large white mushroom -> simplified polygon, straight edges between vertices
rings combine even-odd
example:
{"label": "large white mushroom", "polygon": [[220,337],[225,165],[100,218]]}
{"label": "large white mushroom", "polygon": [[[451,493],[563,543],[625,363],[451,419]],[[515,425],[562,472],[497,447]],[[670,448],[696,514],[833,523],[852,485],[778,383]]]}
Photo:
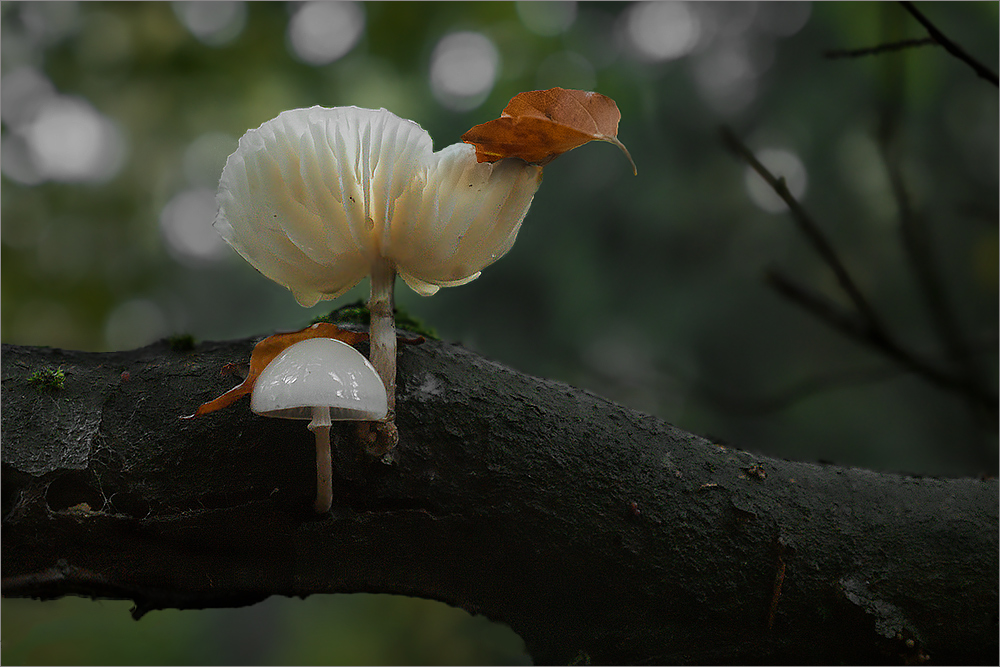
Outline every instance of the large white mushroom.
{"label": "large white mushroom", "polygon": [[219,212],[214,226],[224,239],[261,273],[291,290],[298,302],[306,307],[341,295],[365,277],[370,277],[371,359],[388,392],[388,415],[380,432],[384,450],[395,445],[394,413],[396,346],[393,293],[397,273],[417,293],[430,296],[441,287],[466,284],[510,249],[541,179],[542,168],[514,158],[478,164],[473,146],[460,142],[433,153],[431,138],[419,125],[386,111],[351,107],[290,109],[245,134],[223,170],[217,197]]}

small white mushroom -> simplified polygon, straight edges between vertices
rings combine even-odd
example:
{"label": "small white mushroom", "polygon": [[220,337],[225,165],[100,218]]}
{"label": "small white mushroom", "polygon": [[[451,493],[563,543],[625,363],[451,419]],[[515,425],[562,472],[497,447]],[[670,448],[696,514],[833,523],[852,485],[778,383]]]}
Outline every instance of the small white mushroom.
{"label": "small white mushroom", "polygon": [[268,364],[258,378],[252,391],[251,410],[263,416],[305,420],[311,420],[307,427],[315,433],[317,464],[317,494],[314,508],[319,514],[328,511],[332,503],[332,466],[330,446],[330,429],[333,421],[370,421],[385,418],[388,409],[385,386],[376,371],[366,358],[346,343],[331,338],[314,338],[301,341],[285,349]]}

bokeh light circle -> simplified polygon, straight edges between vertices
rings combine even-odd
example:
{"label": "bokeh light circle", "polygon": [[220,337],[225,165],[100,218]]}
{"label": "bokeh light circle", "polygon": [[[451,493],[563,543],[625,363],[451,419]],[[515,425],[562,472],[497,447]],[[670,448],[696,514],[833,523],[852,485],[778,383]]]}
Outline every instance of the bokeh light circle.
{"label": "bokeh light circle", "polygon": [[327,2],[317,1],[304,3],[293,16],[289,24],[288,33],[289,46],[294,55],[304,62],[311,65],[326,65],[339,59],[352,50],[359,40],[365,28],[365,15],[360,5],[354,2]]}
{"label": "bokeh light circle", "polygon": [[47,101],[40,109],[33,122],[24,129],[24,135],[36,169],[40,176],[53,180],[72,182],[105,182],[117,174],[124,160],[124,139],[117,125],[95,109],[85,100],[76,97],[60,96]]}
{"label": "bokeh light circle", "polygon": [[573,24],[577,14],[577,2],[570,0],[560,0],[556,1],[544,0],[536,0],[526,1],[520,0],[515,5],[518,16],[524,26],[530,31],[541,36],[552,36],[561,34],[567,31]]}
{"label": "bokeh light circle", "polygon": [[497,49],[491,40],[483,34],[475,32],[456,32],[443,37],[436,46],[431,57],[430,82],[434,96],[443,106],[460,111],[473,109],[483,102],[491,90],[499,73],[500,59]]}
{"label": "bokeh light circle", "polygon": [[[797,200],[801,200],[807,189],[807,172],[801,160],[792,152],[782,149],[762,149],[755,153],[758,161],[776,177],[783,178],[789,191]],[[773,213],[787,210],[787,206],[758,173],[748,166],[745,172],[745,186],[752,201],[762,210]]]}
{"label": "bokeh light circle", "polygon": [[228,247],[212,226],[217,212],[217,206],[214,189],[204,188],[197,188],[177,193],[164,207],[160,216],[160,227],[168,250],[173,257],[186,264],[206,263],[218,260],[228,255]]}
{"label": "bokeh light circle", "polygon": [[105,343],[109,351],[126,350],[133,349],[147,345],[167,335],[167,321],[163,311],[157,304],[150,300],[141,298],[134,298],[121,303],[110,313],[105,321],[104,332]]}
{"label": "bokeh light circle", "polygon": [[625,15],[626,37],[636,55],[642,60],[660,62],[679,58],[691,52],[698,43],[701,33],[701,26],[698,17],[685,2],[640,2],[631,6]]}
{"label": "bokeh light circle", "polygon": [[174,13],[190,32],[201,42],[213,46],[220,46],[230,43],[240,35],[246,23],[246,7],[244,2],[225,0],[173,2]]}

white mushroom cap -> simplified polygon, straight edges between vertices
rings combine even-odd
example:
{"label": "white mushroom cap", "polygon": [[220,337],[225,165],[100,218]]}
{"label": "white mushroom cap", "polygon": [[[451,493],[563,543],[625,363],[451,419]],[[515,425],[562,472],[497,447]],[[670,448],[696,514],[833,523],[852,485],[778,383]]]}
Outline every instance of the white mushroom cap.
{"label": "white mushroom cap", "polygon": [[214,225],[222,237],[261,273],[291,290],[304,307],[339,296],[368,276],[376,260],[387,260],[412,289],[425,296],[442,287],[467,283],[509,250],[541,180],[542,168],[516,159],[478,164],[473,146],[459,143],[433,153],[431,137],[417,124],[386,111],[353,107],[315,108],[288,110],[244,135],[223,170],[217,197],[219,212]]}
{"label": "white mushroom cap", "polygon": [[301,341],[285,349],[268,364],[255,383],[251,399],[251,411],[265,416],[307,420],[314,417],[314,408],[329,408],[329,420],[361,420],[372,421],[384,418],[387,413],[387,398],[384,384],[368,360],[351,346],[332,338],[314,338]]}

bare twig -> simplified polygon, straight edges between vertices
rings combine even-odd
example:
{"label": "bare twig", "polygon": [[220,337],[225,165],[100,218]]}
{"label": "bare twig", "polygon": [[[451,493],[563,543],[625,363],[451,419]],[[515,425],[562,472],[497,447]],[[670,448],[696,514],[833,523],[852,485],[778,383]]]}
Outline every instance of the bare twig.
{"label": "bare twig", "polygon": [[809,290],[774,269],[766,273],[767,283],[780,294],[793,301],[843,334],[884,354],[905,368],[921,376],[942,388],[958,392],[975,402],[995,416],[997,412],[997,395],[969,382],[965,376],[952,374],[932,364],[901,345],[893,338],[887,335],[879,335],[865,327],[855,314],[843,310],[824,297]]}
{"label": "bare twig", "polygon": [[947,51],[952,55],[968,65],[980,76],[996,86],[1000,86],[997,73],[992,71],[970,55],[960,46],[949,39],[909,1],[903,1],[899,3],[925,28],[930,36]]}
{"label": "bare twig", "polygon": [[949,360],[953,370],[970,390],[963,394],[975,420],[982,423],[984,415],[995,429],[995,419],[984,414],[977,396],[992,395],[988,384],[977,365],[964,335],[936,259],[927,222],[913,206],[905,185],[899,158],[899,139],[903,110],[898,100],[903,98],[904,75],[900,62],[885,61],[886,77],[890,89],[881,105],[878,137],[880,149],[898,211],[899,229],[903,250],[913,275],[930,324]]}
{"label": "bare twig", "polygon": [[763,395],[740,395],[726,389],[693,380],[688,383],[706,401],[730,413],[758,416],[782,411],[812,397],[839,389],[854,388],[864,385],[887,381],[898,377],[907,371],[894,365],[877,368],[856,369],[827,373],[802,379],[785,387]]}
{"label": "bare twig", "polygon": [[[678,385],[685,387],[705,402],[728,413],[752,416],[760,416],[785,410],[801,402],[821,394],[894,380],[912,370],[900,364],[893,363],[866,368],[839,368],[802,378],[777,389],[763,390],[750,394],[734,392],[731,388],[716,385],[660,361],[656,369],[664,379],[662,383],[671,390]],[[975,353],[981,355],[996,354],[998,341],[996,336],[990,336],[975,345]],[[938,366],[929,355],[913,354],[918,359],[929,359],[928,364],[934,367]],[[610,378],[604,377],[603,382],[609,382]]]}
{"label": "bare twig", "polygon": [[871,47],[852,49],[838,49],[828,50],[823,53],[824,58],[832,59],[862,57],[924,46],[935,45],[940,45],[937,41],[932,38],[920,38],[918,39],[909,39],[893,42],[881,44]]}
{"label": "bare twig", "polygon": [[774,176],[736,136],[728,127],[722,126],[721,131],[722,139],[726,146],[744,160],[761,176],[788,207],[797,225],[823,260],[833,272],[838,283],[854,305],[869,329],[881,336],[885,330],[878,317],[815,221],[788,190],[783,178]]}
{"label": "bare twig", "polygon": [[908,259],[926,308],[930,322],[957,372],[963,375],[968,386],[977,388],[977,394],[989,394],[960,327],[956,314],[947,293],[943,279],[934,260],[928,231],[924,219],[913,210],[897,165],[888,158],[888,150],[886,147],[886,161],[891,185],[900,213],[900,231]]}
{"label": "bare twig", "polygon": [[906,348],[885,327],[814,220],[789,191],[782,178],[774,176],[727,127],[722,127],[721,132],[724,143],[755,170],[787,205],[796,223],[837,278],[837,282],[852,302],[856,312],[845,311],[828,300],[807,290],[776,271],[768,271],[767,278],[770,285],[784,296],[796,302],[844,334],[881,352],[901,365],[939,386],[958,392],[986,410],[995,424],[998,412],[997,394],[963,373],[955,375],[937,367]]}

